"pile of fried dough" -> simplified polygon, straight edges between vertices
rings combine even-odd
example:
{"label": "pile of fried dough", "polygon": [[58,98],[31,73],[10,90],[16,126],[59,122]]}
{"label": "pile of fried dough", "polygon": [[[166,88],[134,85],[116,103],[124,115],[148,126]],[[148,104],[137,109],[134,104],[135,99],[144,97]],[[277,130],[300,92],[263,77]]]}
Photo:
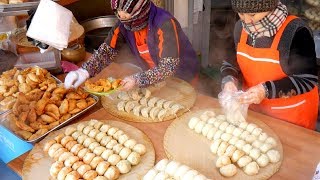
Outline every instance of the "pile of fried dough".
{"label": "pile of fried dough", "polygon": [[23,138],[27,140],[33,140],[37,138],[81,111],[96,102],[94,98],[87,96],[90,95],[79,88],[75,90],[74,89],[66,90],[61,83],[60,86],[47,70],[37,67],[33,67],[22,70],[13,69],[3,73],[0,79],[0,84],[1,90],[0,95],[2,100],[1,103],[9,98],[11,104],[7,108],[12,110],[8,117],[8,125],[10,129]]}
{"label": "pile of fried dough", "polygon": [[107,92],[116,89],[120,86],[121,79],[110,80],[108,79],[99,79],[99,80],[95,82],[90,82],[88,79],[85,83],[85,87],[88,91],[97,92]]}

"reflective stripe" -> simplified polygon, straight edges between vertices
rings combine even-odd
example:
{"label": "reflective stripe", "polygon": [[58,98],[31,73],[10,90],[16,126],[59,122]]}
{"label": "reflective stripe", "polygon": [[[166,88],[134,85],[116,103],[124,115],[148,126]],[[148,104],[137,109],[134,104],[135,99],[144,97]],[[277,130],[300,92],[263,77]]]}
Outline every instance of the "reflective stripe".
{"label": "reflective stripe", "polygon": [[286,106],[271,107],[271,109],[276,110],[287,109],[296,107],[301,105],[305,103],[307,101],[305,100],[302,101],[292,105]]}
{"label": "reflective stripe", "polygon": [[140,54],[144,54],[149,53],[149,50],[144,50],[146,51],[139,51]]}
{"label": "reflective stripe", "polygon": [[277,60],[266,58],[256,58],[242,52],[237,52],[237,54],[241,55],[251,60],[256,61],[267,62],[279,64],[279,61]]}

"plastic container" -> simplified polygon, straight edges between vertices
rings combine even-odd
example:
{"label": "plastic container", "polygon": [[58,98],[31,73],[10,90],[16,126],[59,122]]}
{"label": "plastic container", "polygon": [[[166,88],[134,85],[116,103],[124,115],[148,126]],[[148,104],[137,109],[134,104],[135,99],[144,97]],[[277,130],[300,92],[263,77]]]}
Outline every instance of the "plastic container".
{"label": "plastic container", "polygon": [[61,71],[61,54],[59,50],[54,49],[43,53],[38,52],[28,53],[21,54],[18,59],[15,65],[15,67],[23,69],[28,67],[39,66],[39,67],[44,68],[52,72],[53,71]]}

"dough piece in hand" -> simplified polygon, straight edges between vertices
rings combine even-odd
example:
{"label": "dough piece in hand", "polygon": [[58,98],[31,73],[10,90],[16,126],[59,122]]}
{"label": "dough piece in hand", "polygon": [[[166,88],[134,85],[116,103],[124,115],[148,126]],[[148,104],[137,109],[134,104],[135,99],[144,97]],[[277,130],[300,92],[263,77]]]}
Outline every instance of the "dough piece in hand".
{"label": "dough piece in hand", "polygon": [[259,135],[258,139],[262,142],[265,142],[268,137],[269,136],[265,133],[263,132]]}
{"label": "dough piece in hand", "polygon": [[272,150],[274,149],[270,150],[267,152],[267,155],[271,163],[276,163],[280,161],[280,153],[276,150]]}
{"label": "dough piece in hand", "polygon": [[127,160],[122,160],[118,162],[116,166],[117,166],[121,174],[123,174],[128,173],[131,169],[131,165],[129,161]]}
{"label": "dough piece in hand", "polygon": [[250,163],[251,161],[252,163],[252,158],[246,155],[244,156],[242,156],[237,162],[238,166],[242,168],[243,167]]}
{"label": "dough piece in hand", "polygon": [[120,172],[118,168],[114,166],[110,166],[107,170],[104,175],[106,177],[110,180],[113,180],[118,179],[119,175],[120,177]]}
{"label": "dough piece in hand", "polygon": [[235,165],[233,164],[228,164],[228,165],[221,167],[219,171],[222,175],[226,177],[230,177],[234,176],[237,172],[237,169]]}
{"label": "dough piece in hand", "polygon": [[50,175],[53,177],[57,177],[57,176],[60,171],[64,166],[63,162],[61,162],[57,161],[53,163],[50,168]]}
{"label": "dough piece in hand", "polygon": [[239,128],[235,128],[233,132],[232,131],[232,135],[236,137],[241,137],[239,136],[243,133],[243,129]]}
{"label": "dough piece in hand", "polygon": [[262,132],[262,129],[260,128],[255,128],[252,133],[252,135],[257,136],[255,137],[259,137]]}
{"label": "dough piece in hand", "polygon": [[194,129],[195,128],[197,124],[200,120],[198,117],[192,117],[189,121],[188,126],[190,129]]}
{"label": "dough piece in hand", "polygon": [[191,168],[185,165],[181,165],[181,167],[180,165],[174,174],[174,178],[178,179],[182,179],[182,178],[190,169]]}
{"label": "dough piece in hand", "polygon": [[222,141],[223,140],[219,139],[217,140],[216,140],[211,144],[210,149],[212,153],[217,154],[218,149]]}
{"label": "dough piece in hand", "polygon": [[110,164],[114,166],[115,165],[121,160],[121,157],[117,154],[113,154],[109,156],[108,161]]}
{"label": "dough piece in hand", "polygon": [[216,140],[221,139],[221,134],[222,136],[223,132],[224,131],[218,130],[215,134],[213,138],[213,140]]}
{"label": "dough piece in hand", "polygon": [[231,161],[229,157],[227,156],[222,156],[218,157],[218,158],[216,162],[216,167],[219,168],[220,168],[227,165],[231,164]]}
{"label": "dough piece in hand", "polygon": [[261,156],[255,161],[258,163],[259,167],[264,167],[268,165],[269,163],[269,159],[267,155],[263,154],[261,154]]}
{"label": "dough piece in hand", "polygon": [[169,160],[167,159],[163,159],[161,160],[155,165],[155,169],[159,171],[165,171],[166,167],[169,162]]}
{"label": "dough piece in hand", "polygon": [[248,126],[246,127],[246,131],[249,131],[247,132],[252,133],[255,128],[257,128],[257,125],[252,123],[248,124]]}
{"label": "dough piece in hand", "polygon": [[217,154],[218,156],[222,156],[225,152],[227,148],[229,145],[227,142],[222,141],[218,149]]}
{"label": "dough piece in hand", "polygon": [[232,137],[232,135],[227,133],[223,133],[221,136],[221,138],[223,141],[228,142]]}
{"label": "dough piece in hand", "polygon": [[127,159],[132,165],[136,165],[140,163],[141,159],[141,157],[138,153],[134,152],[131,152],[129,156],[128,155]]}
{"label": "dough piece in hand", "polygon": [[206,137],[208,138],[206,139],[213,140],[215,133],[219,130],[215,127],[213,127],[210,129],[209,130]]}
{"label": "dough piece in hand", "polygon": [[254,162],[251,162],[244,167],[243,169],[246,174],[251,176],[254,175],[258,174],[259,170],[259,167],[257,163],[253,161]]}
{"label": "dough piece in hand", "polygon": [[233,163],[237,162],[239,159],[245,155],[245,152],[241,151],[243,150],[238,150],[238,148],[232,155],[231,159]]}
{"label": "dough piece in hand", "polygon": [[155,169],[151,169],[146,173],[148,174],[145,174],[142,180],[153,180],[157,174],[158,173]]}
{"label": "dough piece in hand", "polygon": [[232,157],[233,153],[238,149],[233,145],[229,145],[226,150],[224,154],[224,156]]}
{"label": "dough piece in hand", "polygon": [[246,154],[249,154],[253,147],[252,148],[251,144],[245,144],[242,149]]}
{"label": "dough piece in hand", "polygon": [[146,152],[147,151],[145,146],[142,144],[137,144],[133,147],[133,151],[134,151],[140,154],[140,155],[144,155]]}
{"label": "dough piece in hand", "polygon": [[72,168],[70,167],[63,167],[58,174],[57,177],[58,180],[62,180],[65,179],[65,178],[69,172],[70,173],[72,170]]}
{"label": "dough piece in hand", "polygon": [[261,153],[259,149],[255,148],[254,148],[249,152],[249,156],[254,160],[256,160],[260,157]]}
{"label": "dough piece in hand", "polygon": [[195,128],[195,132],[199,134],[201,133],[204,126],[205,126],[205,122],[204,121],[200,121],[196,124]]}
{"label": "dough piece in hand", "polygon": [[175,161],[172,161],[168,163],[166,167],[165,172],[166,173],[171,176],[173,176],[176,171],[180,165],[181,164]]}
{"label": "dough piece in hand", "polygon": [[277,145],[277,144],[276,140],[272,137],[268,137],[265,142],[271,144],[273,148],[274,147]]}
{"label": "dough piece in hand", "polygon": [[210,129],[213,128],[213,125],[209,124],[205,124],[205,125],[202,130],[202,132],[201,130],[202,135],[206,137]]}
{"label": "dough piece in hand", "polygon": [[236,144],[235,145],[237,149],[242,150],[244,145],[246,145],[246,142],[244,140],[240,139],[236,142]]}
{"label": "dough piece in hand", "polygon": [[236,127],[234,125],[230,124],[229,127],[228,125],[225,131],[227,133],[232,134],[234,130]]}
{"label": "dough piece in hand", "polygon": [[261,152],[265,153],[269,151],[272,147],[272,145],[268,143],[264,143],[260,148]]}

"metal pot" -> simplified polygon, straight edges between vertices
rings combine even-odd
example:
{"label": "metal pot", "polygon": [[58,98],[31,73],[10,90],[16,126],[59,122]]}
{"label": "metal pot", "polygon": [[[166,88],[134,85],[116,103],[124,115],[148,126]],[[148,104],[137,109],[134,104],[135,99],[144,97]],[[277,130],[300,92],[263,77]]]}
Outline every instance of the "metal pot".
{"label": "metal pot", "polygon": [[61,52],[62,59],[65,60],[72,62],[78,62],[84,60],[84,59],[86,55],[85,47],[79,44],[73,46],[72,47],[63,49]]}
{"label": "metal pot", "polygon": [[85,46],[87,51],[92,53],[94,49],[98,49],[99,45],[103,43],[105,39],[108,35],[108,33],[112,27],[116,24],[118,20],[116,16],[112,15],[107,15],[109,16],[101,16],[90,19],[87,20],[81,23],[85,30]]}

